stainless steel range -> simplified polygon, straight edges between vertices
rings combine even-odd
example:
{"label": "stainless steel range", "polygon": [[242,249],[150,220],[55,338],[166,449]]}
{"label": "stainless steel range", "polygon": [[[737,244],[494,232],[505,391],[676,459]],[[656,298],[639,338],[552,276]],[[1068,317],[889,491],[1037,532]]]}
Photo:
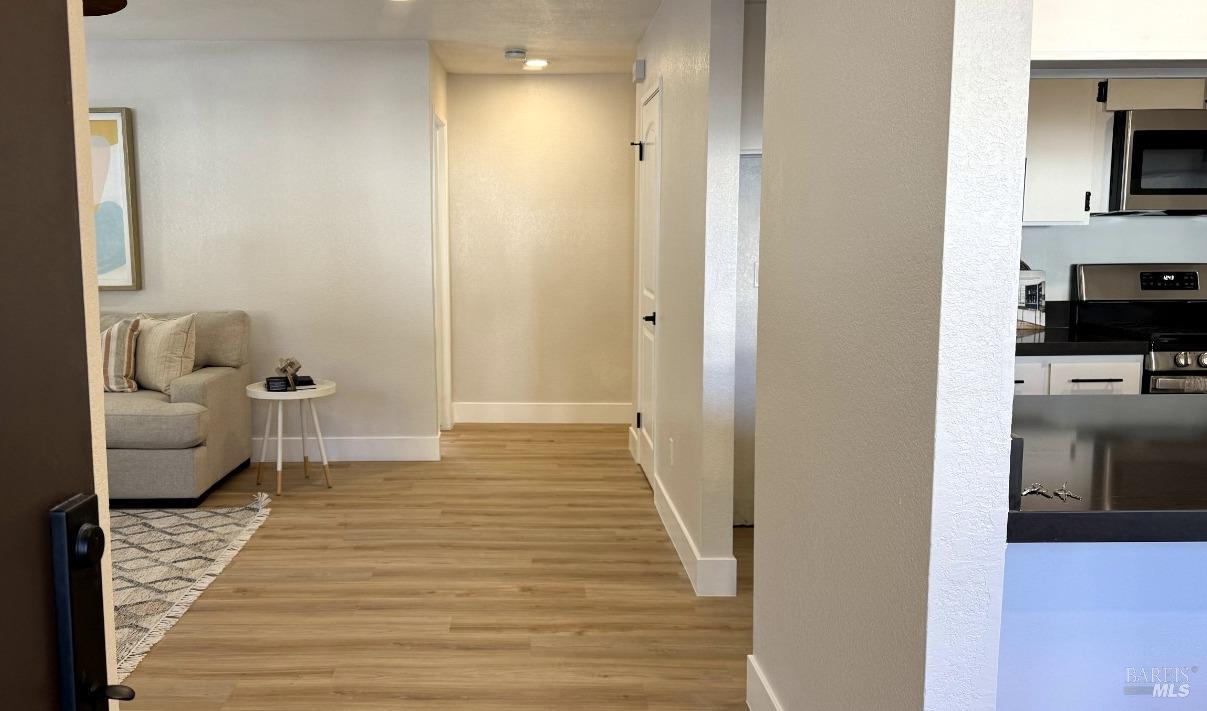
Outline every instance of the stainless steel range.
{"label": "stainless steel range", "polygon": [[1146,394],[1207,394],[1207,264],[1196,263],[1182,264],[1159,263],[1155,264],[1107,264],[1079,265],[1074,268],[1075,291],[1070,313],[1070,328],[1082,340],[1123,340],[1147,342],[1149,347],[1141,391]]}
{"label": "stainless steel range", "polygon": [[1150,394],[1207,394],[1207,334],[1156,334],[1151,341],[1150,352],[1146,358],[1143,392]]}

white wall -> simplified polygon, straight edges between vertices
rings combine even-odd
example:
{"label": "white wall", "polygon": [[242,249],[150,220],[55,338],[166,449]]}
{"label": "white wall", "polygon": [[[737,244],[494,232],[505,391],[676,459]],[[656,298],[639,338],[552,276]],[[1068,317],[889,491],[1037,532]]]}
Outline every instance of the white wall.
{"label": "white wall", "polygon": [[1207,34],[1202,30],[1207,24],[1207,4],[1199,0],[1035,0],[1032,58],[1038,60],[1207,60]]}
{"label": "white wall", "polygon": [[1172,262],[1207,262],[1207,216],[1094,216],[1083,226],[1023,227],[1021,257],[1032,269],[1046,271],[1046,294],[1049,301],[1068,300],[1070,296],[1071,265],[1085,263]]}
{"label": "white wall", "polygon": [[734,374],[736,299],[736,269],[743,3],[739,0],[665,0],[639,45],[637,56],[647,60],[647,79],[637,87],[638,102],[661,80],[663,88],[661,147],[661,239],[658,264],[657,469],[654,499],[699,594],[733,594],[736,589],[736,567],[732,552]]}
{"label": "white wall", "polygon": [[634,100],[631,77],[624,75],[454,75],[449,78],[453,387],[456,421],[564,421],[629,422],[632,414],[633,152],[631,147]]}
{"label": "white wall", "polygon": [[[145,290],[137,292],[105,292],[101,300],[104,309],[246,309],[252,318],[251,360],[254,378],[268,376],[278,355],[298,356],[307,373],[336,380],[341,391],[320,406],[330,455],[335,459],[424,459],[437,457],[432,284],[428,48],[424,42],[217,42],[124,41],[89,43],[90,98],[93,105],[133,108],[138,152]],[[253,421],[258,434],[266,410],[256,408]],[[287,435],[296,436],[297,417],[287,417]]]}
{"label": "white wall", "polygon": [[[1015,282],[1025,143],[1030,4],[975,0],[934,0],[897,6],[871,0],[769,4],[758,350],[754,640],[747,695],[751,709],[993,709],[1005,529]],[[883,106],[907,106],[911,111],[885,113]]]}

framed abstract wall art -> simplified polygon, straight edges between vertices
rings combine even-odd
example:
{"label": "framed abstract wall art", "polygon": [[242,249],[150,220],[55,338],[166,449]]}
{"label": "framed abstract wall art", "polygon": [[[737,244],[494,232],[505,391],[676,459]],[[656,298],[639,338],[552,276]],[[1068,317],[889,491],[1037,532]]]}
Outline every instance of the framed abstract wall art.
{"label": "framed abstract wall art", "polygon": [[127,108],[92,108],[90,112],[90,120],[93,196],[95,207],[96,241],[98,284],[101,290],[138,290],[142,288],[141,258],[132,111]]}

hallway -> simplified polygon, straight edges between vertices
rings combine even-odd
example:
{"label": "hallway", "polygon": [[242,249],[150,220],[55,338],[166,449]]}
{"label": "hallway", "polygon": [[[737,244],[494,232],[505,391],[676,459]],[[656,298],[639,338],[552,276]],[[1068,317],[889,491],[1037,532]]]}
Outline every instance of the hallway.
{"label": "hallway", "polygon": [[[745,659],[751,648],[751,528],[734,531],[740,578],[737,598],[697,598],[657,517],[646,481],[629,456],[623,425],[464,425],[444,434],[442,463],[357,463],[333,466],[334,490],[323,489],[321,477],[305,480],[297,464],[286,471],[286,496],[273,499],[271,516],[248,545],[127,681],[139,694],[127,709],[218,711],[265,709],[619,710],[674,709],[697,711],[744,709]],[[256,489],[254,469],[240,473],[207,501],[210,506],[243,504]]]}

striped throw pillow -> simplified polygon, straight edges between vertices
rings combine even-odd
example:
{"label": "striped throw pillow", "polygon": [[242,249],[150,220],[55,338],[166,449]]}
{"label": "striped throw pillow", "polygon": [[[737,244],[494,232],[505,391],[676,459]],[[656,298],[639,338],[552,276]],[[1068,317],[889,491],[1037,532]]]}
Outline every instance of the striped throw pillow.
{"label": "striped throw pillow", "polygon": [[139,319],[123,319],[101,333],[102,372],[103,388],[106,392],[133,392],[139,389],[134,377],[135,371],[135,352],[140,323]]}

